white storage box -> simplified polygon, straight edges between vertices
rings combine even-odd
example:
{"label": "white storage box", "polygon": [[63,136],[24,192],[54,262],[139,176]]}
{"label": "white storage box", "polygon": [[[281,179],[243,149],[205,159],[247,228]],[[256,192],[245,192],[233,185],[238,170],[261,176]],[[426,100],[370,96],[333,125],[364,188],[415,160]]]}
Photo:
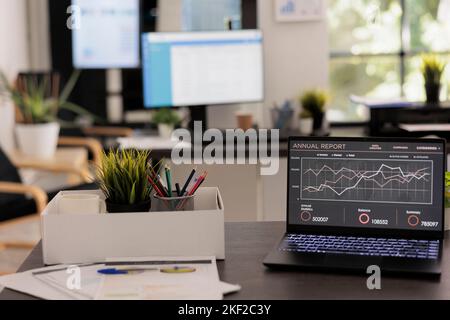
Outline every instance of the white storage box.
{"label": "white storage box", "polygon": [[72,264],[102,262],[109,258],[130,258],[156,256],[214,256],[218,259],[225,259],[224,238],[224,208],[221,196],[218,188],[200,188],[195,194],[194,211],[104,214],[58,214],[58,200],[62,194],[72,193],[79,194],[94,193],[103,196],[100,191],[62,191],[51,201],[41,215],[42,239],[44,264],[48,265],[57,264]]}

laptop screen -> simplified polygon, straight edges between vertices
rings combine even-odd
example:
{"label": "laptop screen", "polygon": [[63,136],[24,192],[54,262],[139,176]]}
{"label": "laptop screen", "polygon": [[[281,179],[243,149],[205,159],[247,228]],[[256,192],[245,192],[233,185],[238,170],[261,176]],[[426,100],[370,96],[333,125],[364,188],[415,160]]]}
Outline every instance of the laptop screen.
{"label": "laptop screen", "polygon": [[347,139],[291,138],[289,144],[289,169],[288,224],[302,226],[324,226],[379,229],[393,229],[426,231],[443,231],[443,213],[445,146],[441,140],[397,140]]}

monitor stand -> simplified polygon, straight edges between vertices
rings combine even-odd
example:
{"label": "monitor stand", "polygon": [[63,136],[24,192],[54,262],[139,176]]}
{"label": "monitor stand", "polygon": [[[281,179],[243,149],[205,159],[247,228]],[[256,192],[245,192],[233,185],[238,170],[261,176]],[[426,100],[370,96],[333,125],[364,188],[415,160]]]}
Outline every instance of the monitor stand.
{"label": "monitor stand", "polygon": [[194,130],[194,121],[201,121],[203,130],[204,130],[208,129],[207,118],[207,106],[205,105],[201,105],[199,106],[191,106],[189,107],[190,115],[190,119],[188,127],[189,130],[192,131]]}

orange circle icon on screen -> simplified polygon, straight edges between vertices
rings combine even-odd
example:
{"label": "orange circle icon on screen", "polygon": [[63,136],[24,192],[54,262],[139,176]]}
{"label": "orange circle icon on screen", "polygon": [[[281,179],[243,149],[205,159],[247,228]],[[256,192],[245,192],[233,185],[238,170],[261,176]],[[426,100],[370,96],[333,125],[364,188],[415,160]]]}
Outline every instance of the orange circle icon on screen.
{"label": "orange circle icon on screen", "polygon": [[416,227],[420,223],[420,219],[415,215],[412,215],[408,217],[408,224],[412,227]]}
{"label": "orange circle icon on screen", "polygon": [[368,224],[370,220],[370,218],[368,214],[367,214],[364,213],[359,216],[359,222],[364,225]]}
{"label": "orange circle icon on screen", "polygon": [[301,211],[300,217],[303,222],[308,222],[310,221],[312,217],[310,212],[304,211],[302,213]]}

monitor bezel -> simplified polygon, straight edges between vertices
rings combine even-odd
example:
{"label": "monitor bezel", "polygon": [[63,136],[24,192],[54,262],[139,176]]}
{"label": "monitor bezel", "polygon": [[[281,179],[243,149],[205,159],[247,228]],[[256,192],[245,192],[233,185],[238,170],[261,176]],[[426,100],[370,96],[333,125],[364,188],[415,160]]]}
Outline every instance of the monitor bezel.
{"label": "monitor bezel", "polygon": [[[401,138],[392,138],[360,137],[356,138],[350,137],[289,137],[288,142],[287,192],[286,213],[286,228],[287,232],[296,233],[326,234],[339,235],[374,236],[382,236],[396,238],[419,238],[440,239],[444,238],[445,196],[442,197],[442,207],[441,226],[440,230],[417,230],[395,229],[346,227],[347,226],[325,226],[289,224],[289,218],[290,176],[289,172],[291,164],[291,150],[290,148],[292,141],[345,142],[364,142],[373,143],[377,142],[381,143],[386,142],[413,143],[428,143],[441,144],[443,149],[443,173],[446,173],[447,154],[446,145],[446,140],[437,138],[433,139]],[[445,193],[445,182],[444,175],[442,175],[442,192]]]}
{"label": "monitor bezel", "polygon": [[262,95],[261,99],[249,100],[233,100],[222,102],[199,102],[195,104],[177,105],[157,105],[159,106],[151,105],[147,105],[145,101],[145,95],[144,98],[144,108],[150,110],[154,109],[167,108],[187,107],[206,106],[218,106],[225,105],[248,104],[254,104],[261,103],[265,101],[266,92],[265,65],[264,34],[263,30],[259,29],[242,29],[238,30],[227,30],[205,31],[185,31],[173,32],[169,31],[159,32],[147,32],[141,33],[141,39],[140,44],[141,50],[141,67],[142,73],[143,93],[145,92],[144,73],[144,59],[145,61],[143,39],[150,34],[160,35],[177,34],[204,34],[221,33],[225,34],[230,33],[257,32],[261,33],[261,45],[262,67]]}

